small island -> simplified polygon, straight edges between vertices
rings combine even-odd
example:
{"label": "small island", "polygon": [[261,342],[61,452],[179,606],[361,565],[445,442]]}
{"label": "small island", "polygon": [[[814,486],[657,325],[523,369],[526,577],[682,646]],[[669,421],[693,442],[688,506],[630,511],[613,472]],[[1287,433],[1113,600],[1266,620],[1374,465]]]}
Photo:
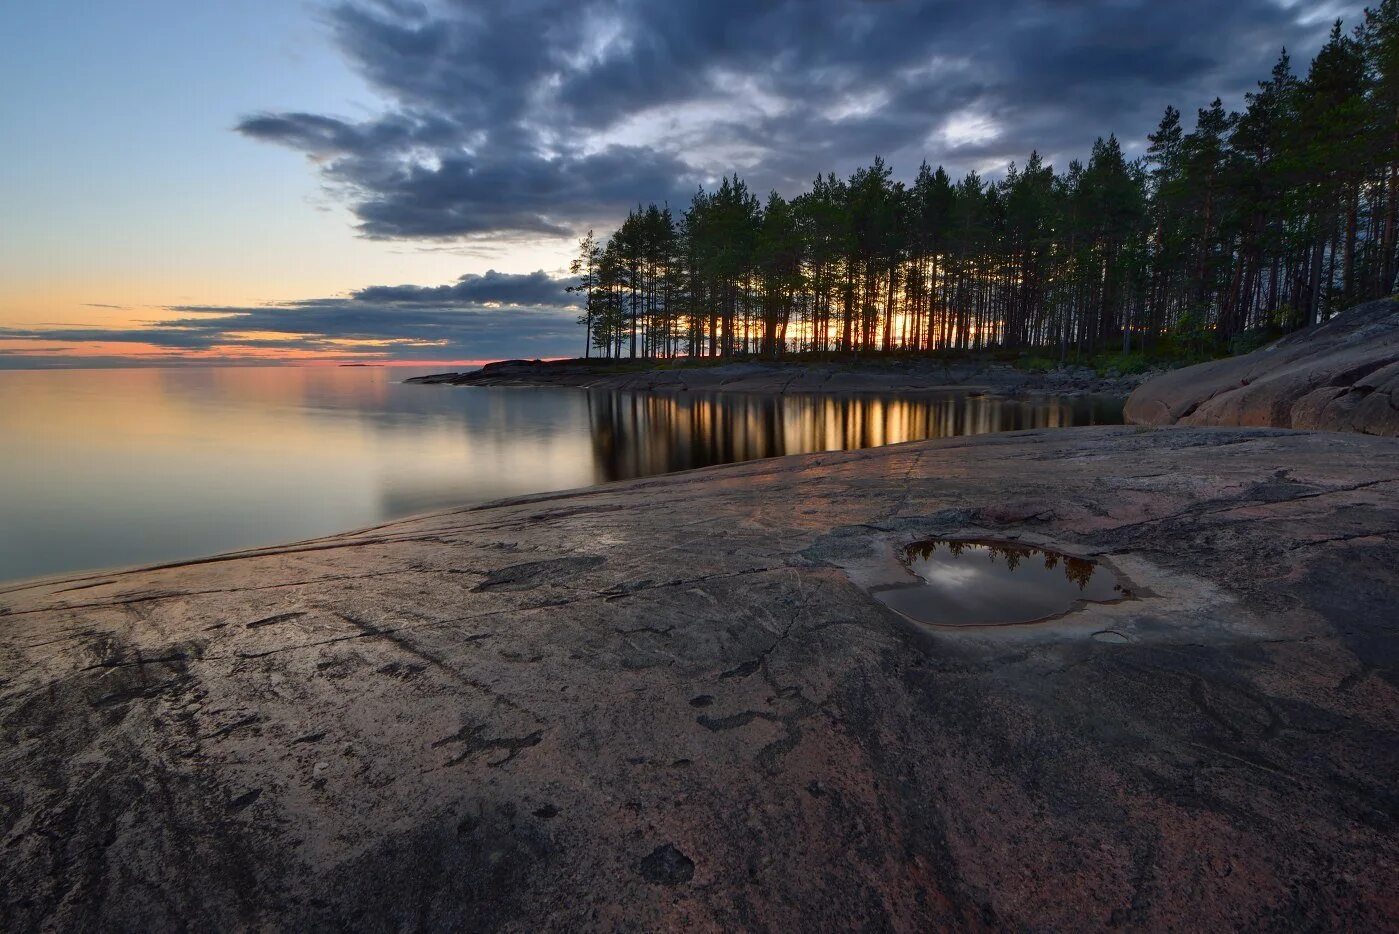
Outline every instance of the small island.
{"label": "small island", "polygon": [[434,385],[545,387],[568,386],[602,391],[711,392],[762,394],[860,394],[905,395],[990,392],[1007,395],[1040,393],[1070,395],[1095,394],[1126,397],[1149,373],[1121,374],[1114,370],[1101,371],[1083,365],[1032,371],[991,357],[938,359],[912,355],[853,357],[792,355],[774,361],[755,357],[740,361],[680,358],[664,361],[623,359],[513,360],[494,362],[474,371],[442,373],[406,379],[407,383]]}
{"label": "small island", "polygon": [[409,378],[406,383],[481,386],[567,386],[608,391],[922,395],[943,393],[1054,394],[1097,394],[1127,398],[1126,420],[1145,425],[1195,424],[1354,431],[1377,436],[1399,437],[1399,298],[1372,301],[1247,353],[1180,368],[1125,375],[1086,367],[1066,367],[1033,371],[993,359],[939,359],[915,356],[734,362],[682,359],[665,361],[586,359],[547,361],[505,360],[476,370]]}

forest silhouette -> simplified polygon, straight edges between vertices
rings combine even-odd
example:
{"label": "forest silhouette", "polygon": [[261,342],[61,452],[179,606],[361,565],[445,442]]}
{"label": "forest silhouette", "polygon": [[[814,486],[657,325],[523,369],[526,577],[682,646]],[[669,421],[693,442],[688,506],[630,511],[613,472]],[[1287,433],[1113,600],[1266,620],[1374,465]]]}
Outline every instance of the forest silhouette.
{"label": "forest silhouette", "polygon": [[991,183],[973,172],[958,180],[924,162],[912,183],[899,182],[881,158],[845,179],[826,173],[790,201],[773,191],[763,203],[735,173],[676,213],[667,205],[640,206],[604,241],[589,232],[573,265],[589,356],[640,358],[778,356],[793,353],[1016,351],[1044,364],[1106,352],[1182,356],[1240,352],[1394,289],[1399,257],[1399,0],[1385,0],[1349,32],[1338,21],[1304,76],[1295,74],[1287,52],[1235,113],[1217,99],[1200,111],[1188,132],[1177,109],[1169,106],[1139,159],[1128,159],[1115,136],[1097,139],[1087,160],[1058,171],[1035,153]]}

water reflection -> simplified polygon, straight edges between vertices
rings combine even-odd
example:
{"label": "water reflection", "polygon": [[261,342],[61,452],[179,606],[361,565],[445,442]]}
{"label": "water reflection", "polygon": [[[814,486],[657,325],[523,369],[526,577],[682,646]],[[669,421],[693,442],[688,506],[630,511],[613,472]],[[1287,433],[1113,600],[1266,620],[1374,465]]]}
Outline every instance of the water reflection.
{"label": "water reflection", "polygon": [[1004,542],[970,542],[935,539],[910,545],[904,552],[903,563],[919,582],[879,589],[874,594],[883,604],[917,621],[944,626],[1004,625],[1033,622],[1055,616],[1086,603],[1116,601],[1128,596],[1111,570],[1093,561],[1045,549]]}
{"label": "water reflection", "polygon": [[678,470],[789,454],[858,449],[910,441],[1013,430],[1122,423],[1121,401],[1098,397],[1010,399],[962,394],[913,398],[718,395],[607,393],[591,395],[590,406],[593,439],[600,478],[619,480]]}
{"label": "water reflection", "polygon": [[372,368],[202,368],[173,369],[0,372],[0,580],[103,567],[151,563],[312,537],[435,509],[766,456],[873,446],[898,441],[1019,428],[1120,422],[1120,403],[1047,399],[1020,401],[958,396],[919,400],[598,394],[571,389],[506,389],[402,385],[409,372]]}

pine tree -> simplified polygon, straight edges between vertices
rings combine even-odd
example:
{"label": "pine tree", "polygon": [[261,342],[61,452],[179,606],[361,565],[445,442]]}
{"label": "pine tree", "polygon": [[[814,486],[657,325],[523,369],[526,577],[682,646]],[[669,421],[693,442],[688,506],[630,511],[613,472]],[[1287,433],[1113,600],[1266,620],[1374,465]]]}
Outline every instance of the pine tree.
{"label": "pine tree", "polygon": [[581,293],[585,309],[577,321],[585,327],[585,358],[590,357],[593,344],[593,327],[596,310],[595,303],[598,284],[598,267],[601,251],[593,230],[589,229],[586,235],[579,241],[578,254],[570,265],[570,274],[579,277],[579,282],[567,288],[568,293]]}

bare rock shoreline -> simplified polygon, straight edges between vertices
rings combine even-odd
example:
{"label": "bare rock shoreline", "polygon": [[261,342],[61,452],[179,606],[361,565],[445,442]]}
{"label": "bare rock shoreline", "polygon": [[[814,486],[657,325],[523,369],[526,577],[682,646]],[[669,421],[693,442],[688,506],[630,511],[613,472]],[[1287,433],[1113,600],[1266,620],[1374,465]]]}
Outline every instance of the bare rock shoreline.
{"label": "bare rock shoreline", "polygon": [[[298,544],[167,566],[0,587],[0,925],[4,929],[718,930],[925,929],[1391,929],[1399,924],[1399,606],[1399,441],[1351,434],[1232,429],[1107,427],[1020,432],[754,462],[446,512]],[[861,584],[893,548],[929,536],[1019,539],[1105,560],[1134,583],[1134,597],[1036,625],[948,630],[915,625],[880,605]]]}
{"label": "bare rock shoreline", "polygon": [[1240,425],[1304,429],[1340,430],[1392,437],[1399,436],[1399,299],[1387,298],[1356,306],[1324,323],[1294,333],[1252,353],[1214,361],[1166,373],[1142,385],[1129,397],[1124,411],[1129,422],[1141,424]]}
{"label": "bare rock shoreline", "polygon": [[956,391],[977,391],[1000,394],[1108,395],[1126,397],[1146,376],[1101,377],[1088,367],[1070,367],[1043,373],[1024,372],[1006,364],[987,362],[946,362],[918,358],[872,359],[865,361],[738,362],[714,365],[596,360],[529,361],[511,360],[491,363],[476,371],[445,373],[407,379],[407,383],[522,387],[567,386],[601,390],[663,392],[718,392],[794,394],[885,393],[902,395]]}

